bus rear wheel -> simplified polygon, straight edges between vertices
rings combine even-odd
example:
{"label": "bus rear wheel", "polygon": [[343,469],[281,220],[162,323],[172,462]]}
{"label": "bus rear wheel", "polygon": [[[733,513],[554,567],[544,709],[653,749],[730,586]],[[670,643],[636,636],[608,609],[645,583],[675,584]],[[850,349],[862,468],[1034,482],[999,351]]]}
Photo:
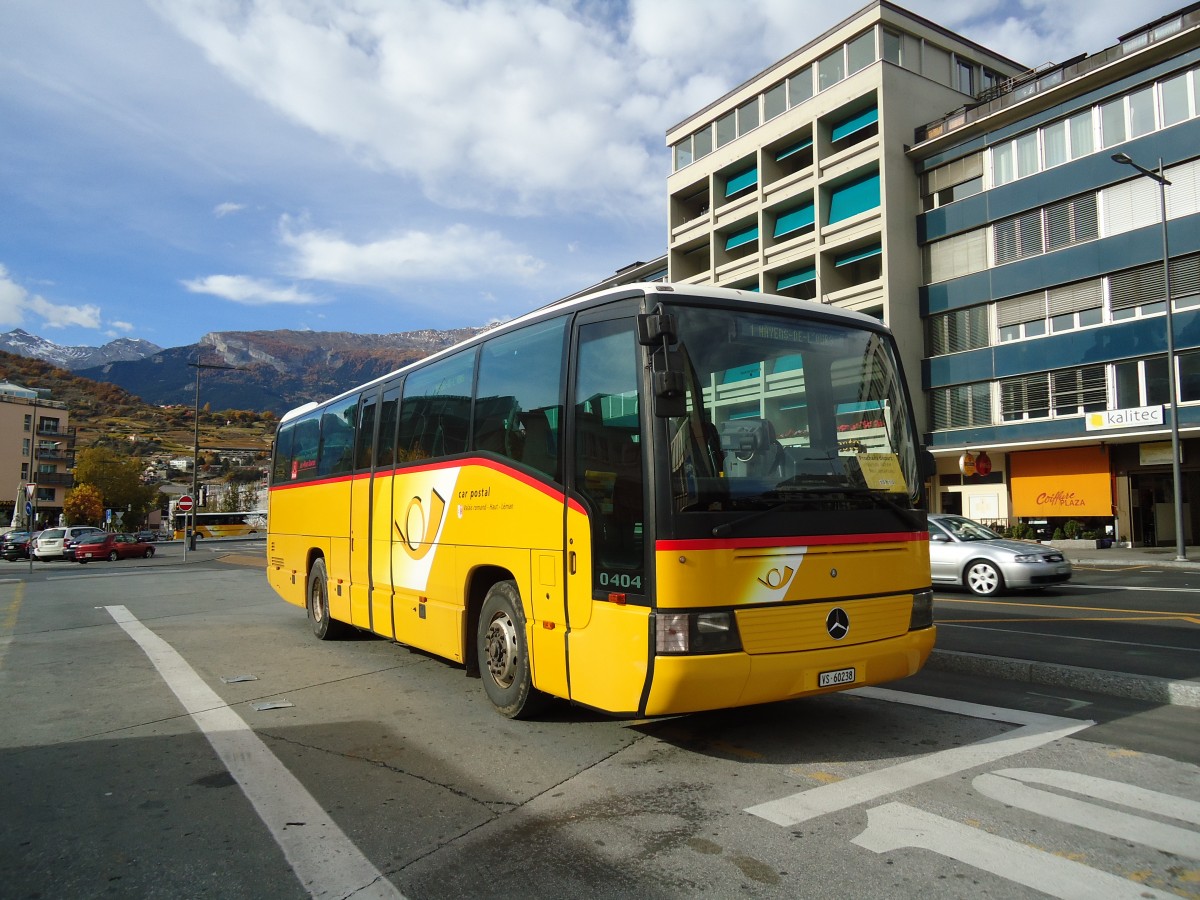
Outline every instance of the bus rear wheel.
{"label": "bus rear wheel", "polygon": [[306,593],[307,599],[306,604],[309,623],[314,635],[321,640],[333,640],[342,637],[346,630],[345,625],[332,619],[329,608],[328,581],[325,565],[323,559],[317,559],[313,563],[308,576]]}
{"label": "bus rear wheel", "polygon": [[549,698],[533,687],[524,615],[519,592],[514,581],[500,581],[488,590],[481,608],[477,637],[477,648],[482,680],[487,697],[501,714],[514,719],[528,718],[543,710]]}

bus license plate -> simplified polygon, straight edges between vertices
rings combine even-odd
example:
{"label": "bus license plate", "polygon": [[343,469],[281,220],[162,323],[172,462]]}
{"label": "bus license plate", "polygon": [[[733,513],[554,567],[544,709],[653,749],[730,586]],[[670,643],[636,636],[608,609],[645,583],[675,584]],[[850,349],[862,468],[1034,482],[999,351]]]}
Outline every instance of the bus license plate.
{"label": "bus license plate", "polygon": [[836,670],[820,673],[818,677],[818,687],[824,687],[847,684],[854,682],[856,675],[856,670],[852,668]]}

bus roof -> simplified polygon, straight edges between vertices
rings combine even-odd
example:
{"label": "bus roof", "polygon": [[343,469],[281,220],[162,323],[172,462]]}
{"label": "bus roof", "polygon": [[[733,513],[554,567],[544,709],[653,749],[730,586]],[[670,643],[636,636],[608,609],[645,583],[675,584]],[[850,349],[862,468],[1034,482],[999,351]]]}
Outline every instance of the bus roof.
{"label": "bus roof", "polygon": [[827,305],[822,303],[740,289],[659,282],[637,282],[613,287],[581,296],[555,301],[400,368],[320,402],[311,401],[286,412],[280,419],[281,424],[327,404],[369,388],[408,370],[542,318],[550,318],[566,312],[640,295],[666,300],[679,295],[718,301],[733,301],[766,309],[792,308],[813,316],[842,322],[848,325],[886,331],[882,322],[868,315]]}

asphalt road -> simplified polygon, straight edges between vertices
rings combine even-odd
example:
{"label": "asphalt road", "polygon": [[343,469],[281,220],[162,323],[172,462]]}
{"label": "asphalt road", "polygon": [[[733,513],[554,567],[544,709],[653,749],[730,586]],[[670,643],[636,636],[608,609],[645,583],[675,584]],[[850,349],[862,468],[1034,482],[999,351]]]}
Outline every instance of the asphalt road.
{"label": "asphalt road", "polygon": [[0,878],[4,897],[731,897],[1194,896],[1200,879],[1200,711],[934,671],[889,686],[749,709],[648,721],[610,720],[560,703],[538,722],[510,722],[491,710],[478,683],[453,666],[373,637],[324,644],[311,638],[303,613],[273,596],[249,547],[173,558],[169,549],[150,563],[38,567],[33,577],[0,575]]}

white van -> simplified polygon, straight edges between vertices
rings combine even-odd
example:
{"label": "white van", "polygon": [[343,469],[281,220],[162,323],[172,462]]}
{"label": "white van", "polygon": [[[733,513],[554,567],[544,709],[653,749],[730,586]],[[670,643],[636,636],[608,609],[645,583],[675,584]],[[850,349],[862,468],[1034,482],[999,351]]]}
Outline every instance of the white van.
{"label": "white van", "polygon": [[32,552],[34,558],[43,561],[54,559],[74,559],[74,546],[80,543],[80,539],[95,534],[104,534],[103,530],[92,526],[69,526],[45,529],[37,540]]}

